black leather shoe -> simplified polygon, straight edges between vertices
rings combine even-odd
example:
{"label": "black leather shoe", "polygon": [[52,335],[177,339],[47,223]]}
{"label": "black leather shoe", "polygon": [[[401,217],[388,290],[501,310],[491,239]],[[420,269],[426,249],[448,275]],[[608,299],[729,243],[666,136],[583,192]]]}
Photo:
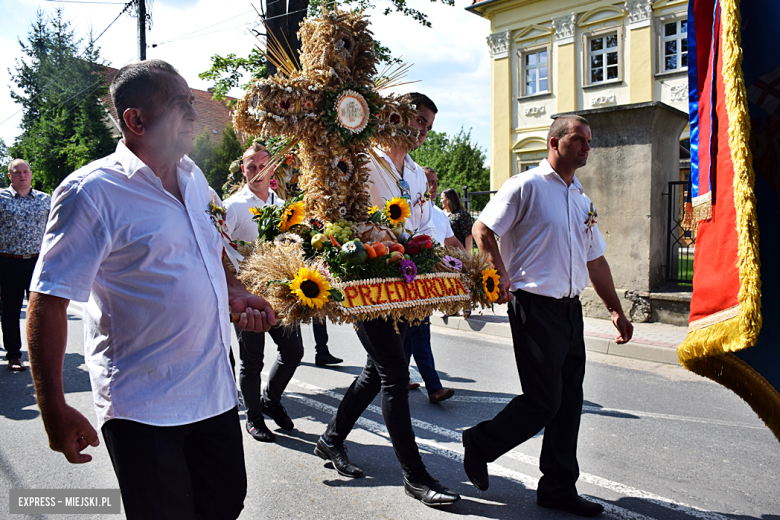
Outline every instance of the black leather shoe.
{"label": "black leather shoe", "polygon": [[275,403],[271,404],[263,402],[263,413],[267,416],[274,420],[279,427],[285,430],[291,430],[294,428],[294,424],[281,403]]}
{"label": "black leather shoe", "polygon": [[266,426],[262,417],[253,421],[246,420],[246,429],[251,436],[256,440],[264,442],[275,442],[275,436]]}
{"label": "black leather shoe", "polygon": [[335,357],[327,351],[322,352],[324,353],[317,353],[315,356],[315,365],[321,367],[329,366],[338,364],[343,362],[343,359]]}
{"label": "black leather shoe", "polygon": [[329,444],[321,437],[320,437],[314,450],[314,453],[324,460],[330,460],[337,472],[343,476],[353,478],[358,478],[363,476],[363,470],[350,462],[347,453],[346,447],[342,445],[338,446]]}
{"label": "black leather shoe", "polygon": [[537,505],[547,508],[563,510],[579,516],[592,517],[600,515],[604,511],[604,507],[600,504],[589,501],[580,496],[574,496],[570,498],[553,500],[545,500],[537,497]]}
{"label": "black leather shoe", "polygon": [[450,505],[460,500],[460,496],[453,492],[433,478],[429,473],[425,472],[424,476],[417,481],[413,482],[404,477],[404,488],[407,495],[419,500],[425,505],[433,507]]}
{"label": "black leather shoe", "polygon": [[487,461],[480,456],[475,449],[474,442],[471,437],[472,433],[471,429],[464,431],[462,435],[462,441],[464,448],[464,458],[463,462],[465,473],[474,486],[481,491],[486,491],[489,486],[489,478],[487,466]]}

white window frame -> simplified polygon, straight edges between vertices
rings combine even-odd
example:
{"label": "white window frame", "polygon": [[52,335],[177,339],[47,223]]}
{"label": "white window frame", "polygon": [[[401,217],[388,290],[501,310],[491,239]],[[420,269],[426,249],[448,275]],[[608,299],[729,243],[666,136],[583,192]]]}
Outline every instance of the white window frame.
{"label": "white window frame", "polygon": [[[544,44],[518,49],[517,53],[518,63],[518,98],[522,99],[540,96],[544,96],[552,94],[552,47],[550,42]],[[527,55],[533,54],[537,54],[544,51],[547,53],[547,90],[543,91],[538,91],[529,95],[526,91],[526,81],[525,83],[526,70],[525,59]],[[539,83],[539,79],[537,75],[537,84]]]}
{"label": "white window frame", "polygon": [[[618,25],[604,28],[586,33],[582,34],[583,88],[596,87],[618,83],[622,83],[623,79],[624,53],[623,25]],[[591,40],[598,38],[605,38],[611,34],[617,35],[617,77],[595,82],[591,81],[591,57],[590,44]],[[606,48],[600,53],[606,57]],[[606,75],[606,62],[603,66],[605,77]]]}
{"label": "white window frame", "polygon": [[[681,66],[682,58],[681,44],[678,43],[678,68],[671,70],[665,70],[665,43],[672,40],[681,41],[679,30],[681,21],[686,21],[688,17],[686,12],[681,12],[671,15],[664,16],[656,18],[657,51],[656,62],[656,76],[663,76],[674,75],[686,73],[688,69],[687,64],[685,67]],[[675,37],[665,37],[665,28],[668,23],[673,23],[677,24],[678,32]]]}

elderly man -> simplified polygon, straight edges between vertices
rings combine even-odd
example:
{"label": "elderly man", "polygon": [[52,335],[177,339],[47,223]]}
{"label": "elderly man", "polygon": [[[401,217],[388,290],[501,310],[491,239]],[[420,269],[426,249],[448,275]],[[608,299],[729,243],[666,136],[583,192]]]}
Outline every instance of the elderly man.
{"label": "elderly man", "polygon": [[[407,322],[398,323],[399,335],[390,320],[375,319],[358,323],[356,327],[361,343],[368,354],[367,362],[362,372],[353,382],[317,444],[314,453],[322,458],[331,460],[335,469],[342,475],[354,478],[363,476],[363,470],[350,462],[343,443],[359,417],[380,391],[383,415],[394,450],[403,472],[405,493],[429,506],[445,506],[457,501],[461,498],[432,477],[427,471],[418,450],[412,425],[408,399],[409,385],[408,363],[403,348]],[[421,167],[415,163],[404,148],[393,148],[385,152],[376,149],[379,160],[384,162],[383,167],[371,162],[371,192],[372,204],[381,205],[396,196],[408,198],[412,216],[405,222],[405,228],[432,236],[436,233],[432,220],[431,203],[426,199],[427,183]],[[417,117],[409,123],[418,130],[417,147],[421,145],[432,127],[437,109],[434,103],[425,95],[413,92],[411,102],[417,106]],[[380,179],[386,173],[392,174],[392,179]]]}
{"label": "elderly man", "polygon": [[[476,488],[486,490],[489,484],[487,464],[545,429],[540,462],[542,477],[537,488],[537,502],[540,506],[564,510],[582,516],[597,516],[604,508],[579,496],[575,486],[579,473],[576,452],[583,398],[582,386],[585,370],[585,351],[582,310],[579,295],[590,281],[612,316],[613,323],[619,332],[615,342],[624,343],[632,338],[633,327],[623,313],[604,254],[606,246],[596,224],[594,207],[575,175],[576,170],[585,165],[590,150],[591,132],[588,122],[580,116],[563,116],[554,121],[548,133],[548,157],[539,167],[509,179],[488,204],[473,227],[473,234],[480,250],[486,254],[500,276],[498,304],[509,302],[509,317],[523,394],[516,397],[493,419],[479,424],[463,433],[465,472]],[[495,235],[501,236],[500,255]]]}
{"label": "elderly man", "polygon": [[[413,355],[418,369],[423,379],[430,403],[438,403],[452,397],[456,391],[451,388],[444,388],[436,370],[431,347],[430,318],[428,317],[418,324],[410,324],[404,343],[404,350],[408,363]],[[438,177],[435,169],[425,166],[423,170],[427,179],[428,193],[431,201],[432,218],[435,229],[434,240],[448,247],[463,249],[463,245],[455,237],[448,218],[445,213],[432,202],[437,200],[438,190]],[[410,383],[410,389],[415,389],[419,387],[419,383]]]}
{"label": "elderly man", "polygon": [[21,359],[21,336],[19,324],[24,295],[29,286],[39,252],[51,202],[51,196],[31,188],[32,174],[28,163],[21,159],[15,159],[8,166],[9,187],[0,191],[0,292],[3,304],[2,313],[2,337],[9,369],[15,372],[20,372],[26,369]]}
{"label": "elderly man", "polygon": [[51,214],[33,279],[28,334],[31,364],[38,402],[52,449],[63,453],[70,463],[89,462],[91,455],[80,453],[88,446],[98,446],[98,435],[88,420],[64,401],[62,367],[67,337],[67,308],[70,299],[84,302],[85,358],[90,373],[96,413],[119,483],[127,519],[205,518],[234,519],[240,514],[246,492],[246,477],[236,388],[228,358],[231,310],[240,328],[261,333],[277,322],[268,302],[247,292],[222,263],[222,240],[208,214],[211,197],[205,176],[185,154],[191,149],[196,115],[189,86],[170,64],[156,59],[127,65],[118,72],[110,89],[123,134],[115,153],[86,166],[67,177],[54,193]]}

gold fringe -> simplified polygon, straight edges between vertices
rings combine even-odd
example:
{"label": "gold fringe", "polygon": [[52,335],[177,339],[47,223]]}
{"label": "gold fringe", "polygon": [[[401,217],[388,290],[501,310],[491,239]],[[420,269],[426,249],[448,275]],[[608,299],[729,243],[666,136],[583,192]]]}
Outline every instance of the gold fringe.
{"label": "gold fringe", "polygon": [[690,361],[684,366],[693,372],[713,380],[731,390],[743,399],[753,410],[772,432],[780,442],[780,393],[762,376],[748,364],[733,354],[724,354]]}
{"label": "gold fringe", "polygon": [[680,364],[687,367],[690,362],[709,356],[716,356],[740,350],[752,345],[745,343],[745,337],[741,334],[740,317],[737,316],[703,328],[689,331],[684,342],[677,349],[678,357]]}
{"label": "gold fringe", "polygon": [[752,165],[752,157],[748,143],[750,136],[750,121],[742,68],[741,23],[737,0],[722,0],[723,50],[723,76],[726,94],[726,106],[729,119],[729,143],[734,171],[734,203],[736,210],[736,222],[738,237],[738,262],[740,285],[738,299],[740,308],[739,323],[739,333],[743,338],[742,349],[755,344],[762,324],[759,242],[756,201],[754,190],[755,176]]}

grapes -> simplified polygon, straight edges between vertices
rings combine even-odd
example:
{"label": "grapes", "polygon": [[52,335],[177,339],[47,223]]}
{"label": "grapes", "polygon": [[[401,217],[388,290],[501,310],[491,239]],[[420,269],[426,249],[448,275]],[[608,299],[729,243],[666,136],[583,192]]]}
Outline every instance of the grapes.
{"label": "grapes", "polygon": [[332,235],[340,244],[352,240],[353,234],[351,227],[355,223],[342,219],[341,219],[334,223],[329,223],[325,225],[324,232],[327,235]]}

